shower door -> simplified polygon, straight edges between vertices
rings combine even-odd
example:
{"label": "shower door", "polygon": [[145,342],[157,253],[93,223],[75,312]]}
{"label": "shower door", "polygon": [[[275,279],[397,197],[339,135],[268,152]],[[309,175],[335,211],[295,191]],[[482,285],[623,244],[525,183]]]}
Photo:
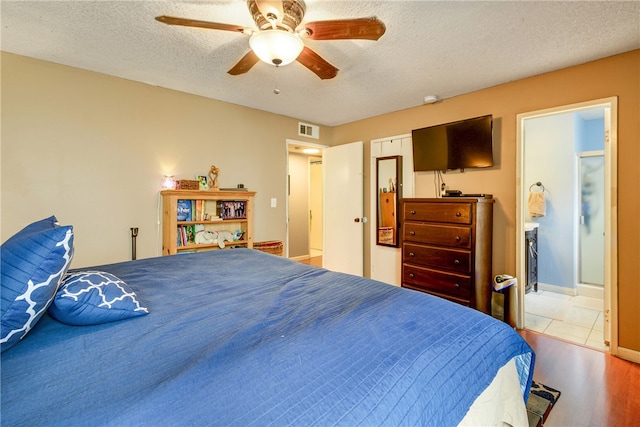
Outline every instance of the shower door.
{"label": "shower door", "polygon": [[604,189],[604,154],[600,151],[580,153],[579,160],[580,215],[579,250],[580,254],[579,283],[600,286],[604,285]]}

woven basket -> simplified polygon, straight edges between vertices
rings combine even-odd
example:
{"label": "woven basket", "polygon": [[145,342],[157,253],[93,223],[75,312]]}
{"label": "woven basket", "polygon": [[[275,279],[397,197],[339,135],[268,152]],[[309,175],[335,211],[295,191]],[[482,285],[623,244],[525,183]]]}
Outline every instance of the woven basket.
{"label": "woven basket", "polygon": [[280,256],[283,256],[284,252],[284,246],[282,241],[264,241],[262,242],[254,242],[253,249],[272,254]]}
{"label": "woven basket", "polygon": [[187,190],[198,190],[199,188],[199,181],[195,180],[177,180],[176,183],[176,189]]}

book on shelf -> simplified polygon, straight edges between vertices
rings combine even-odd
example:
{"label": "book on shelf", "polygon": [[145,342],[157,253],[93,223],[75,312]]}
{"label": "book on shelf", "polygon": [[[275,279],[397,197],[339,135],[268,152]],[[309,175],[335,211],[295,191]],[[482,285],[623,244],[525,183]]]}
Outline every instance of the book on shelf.
{"label": "book on shelf", "polygon": [[195,244],[195,225],[181,225],[177,227],[177,246],[180,247]]}
{"label": "book on shelf", "polygon": [[179,228],[181,239],[182,246],[186,246],[188,244],[187,241],[186,232],[183,226],[180,226]]}
{"label": "book on shelf", "polygon": [[188,245],[195,244],[195,225],[186,225],[188,226],[184,226],[186,237],[187,246]]}
{"label": "book on shelf", "polygon": [[202,221],[204,216],[204,210],[203,212],[204,206],[204,201],[201,199],[197,199],[199,200],[195,200],[195,207],[196,205],[195,212],[195,216],[194,220],[198,221]]}
{"label": "book on shelf", "polygon": [[192,200],[177,200],[177,221],[192,221],[193,205]]}

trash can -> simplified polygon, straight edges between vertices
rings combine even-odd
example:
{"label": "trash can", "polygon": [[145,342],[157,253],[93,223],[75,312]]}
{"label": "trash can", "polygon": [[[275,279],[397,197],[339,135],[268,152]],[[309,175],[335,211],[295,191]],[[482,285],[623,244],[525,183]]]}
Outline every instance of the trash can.
{"label": "trash can", "polygon": [[494,293],[498,293],[503,295],[503,321],[508,324],[510,324],[509,319],[509,288],[517,284],[517,278],[506,274],[500,274],[495,276],[493,280],[493,284],[492,288]]}

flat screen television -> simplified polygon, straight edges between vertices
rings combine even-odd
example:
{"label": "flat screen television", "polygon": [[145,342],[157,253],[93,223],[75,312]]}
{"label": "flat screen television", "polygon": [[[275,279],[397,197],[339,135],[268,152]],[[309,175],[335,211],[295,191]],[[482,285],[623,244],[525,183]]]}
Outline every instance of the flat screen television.
{"label": "flat screen television", "polygon": [[492,114],[479,117],[443,124],[412,130],[413,157],[414,171],[441,171],[459,169],[491,167],[493,163],[493,153]]}

